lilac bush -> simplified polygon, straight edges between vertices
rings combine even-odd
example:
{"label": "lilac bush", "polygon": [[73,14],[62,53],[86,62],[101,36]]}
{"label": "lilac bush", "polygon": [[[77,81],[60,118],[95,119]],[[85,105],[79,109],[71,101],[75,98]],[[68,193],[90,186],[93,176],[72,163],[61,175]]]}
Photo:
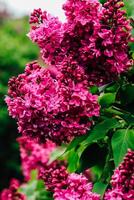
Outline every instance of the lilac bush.
{"label": "lilac bush", "polygon": [[[66,22],[62,23],[58,18],[40,9],[35,9],[31,15],[30,20],[31,27],[28,37],[39,46],[44,67],[37,63],[37,61],[27,64],[24,73],[10,79],[9,84],[8,94],[5,100],[8,107],[9,115],[17,120],[18,130],[22,135],[18,140],[20,147],[20,151],[22,167],[24,178],[22,185],[16,187],[14,191],[10,187],[1,193],[2,200],[19,199],[36,199],[75,200],[99,200],[103,199],[108,200],[125,200],[134,198],[134,129],[134,101],[133,44],[132,27],[124,9],[124,3],[120,0],[108,0],[103,5],[97,0],[67,0],[63,7],[66,17]],[[33,170],[37,170],[37,177],[31,177]]]}

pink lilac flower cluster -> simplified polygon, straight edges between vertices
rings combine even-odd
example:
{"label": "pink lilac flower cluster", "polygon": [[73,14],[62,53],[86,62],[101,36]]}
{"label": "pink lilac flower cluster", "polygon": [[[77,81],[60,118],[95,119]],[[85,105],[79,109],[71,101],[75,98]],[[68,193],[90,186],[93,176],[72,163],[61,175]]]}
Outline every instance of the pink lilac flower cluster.
{"label": "pink lilac flower cluster", "polygon": [[19,75],[17,78],[13,77],[9,82],[8,98],[6,96],[6,102],[8,106],[9,113],[12,117],[17,119],[18,121],[19,132],[21,132],[23,136],[30,136],[39,140],[44,143],[48,138],[56,143],[66,142],[70,141],[73,137],[86,134],[93,122],[94,121],[88,120],[94,116],[99,116],[99,110],[100,108],[98,104],[96,95],[92,95],[84,85],[80,83],[76,84],[72,81],[65,84],[65,81],[59,78],[60,76],[60,72],[57,72],[55,68],[45,68],[41,67],[35,62],[31,63],[26,66],[25,73]]}
{"label": "pink lilac flower cluster", "polygon": [[[117,73],[119,74],[127,69],[131,66],[131,61],[128,55],[129,50],[128,46],[128,42],[132,40],[131,32],[132,28],[130,25],[130,20],[127,19],[126,15],[126,11],[121,9],[124,5],[123,1],[119,0],[108,0],[104,5],[103,15],[103,19],[102,19],[104,27],[99,34],[100,38],[104,39],[103,40],[102,45],[103,49],[104,57],[106,56],[108,58],[104,60],[104,65],[106,69],[110,67],[111,72]],[[107,26],[108,28],[105,27]]]}
{"label": "pink lilac flower cluster", "polygon": [[115,199],[124,200],[133,200],[134,198],[134,151],[130,150],[128,150],[128,152],[125,157],[124,160],[115,171],[111,181],[112,188],[111,190],[109,189],[105,195],[105,200],[117,200]]}
{"label": "pink lilac flower cluster", "polygon": [[[44,180],[47,191],[48,190],[54,193],[54,199],[64,199],[70,199],[70,197],[74,200],[74,199],[78,199],[87,200],[85,199],[100,200],[99,195],[96,194],[91,192],[92,188],[92,184],[88,183],[88,179],[85,175],[71,174],[67,173],[66,165],[64,161],[55,161],[49,164],[49,159],[52,152],[56,147],[53,143],[49,141],[48,140],[46,144],[40,144],[40,146],[37,142],[26,137],[22,137],[18,139],[20,146],[23,173],[25,178],[26,183],[29,179],[31,170],[36,169],[38,169],[39,173],[39,177],[37,178]],[[2,200],[24,200],[28,199],[24,195],[17,192],[17,190],[20,186],[19,182],[17,180],[13,179],[11,182],[9,189],[6,189],[2,191],[0,198]],[[60,192],[57,197],[57,191],[61,191]],[[65,192],[67,192],[67,196],[66,197]]]}
{"label": "pink lilac flower cluster", "polygon": [[4,189],[0,195],[0,200],[26,200],[26,199],[25,195],[18,192],[17,193],[17,189],[18,189],[20,185],[18,180],[14,179],[12,179],[10,183],[9,189]]}
{"label": "pink lilac flower cluster", "polygon": [[66,183],[64,182],[66,179],[68,175],[67,168],[66,170],[66,165],[64,161],[59,161],[57,160],[49,164],[49,160],[52,152],[56,149],[56,145],[50,141],[47,141],[47,142],[43,144],[40,144],[36,141],[28,139],[30,138],[24,137],[22,137],[18,139],[18,141],[20,145],[20,149],[22,165],[22,170],[26,181],[28,181],[30,179],[30,175],[31,171],[35,169],[38,170],[38,178],[44,180],[46,188],[51,191],[53,191],[55,187],[63,186],[62,185]]}
{"label": "pink lilac flower cluster", "polygon": [[[67,0],[63,7],[67,19],[65,23],[61,23],[58,19],[45,12],[41,11],[41,9],[35,10],[34,11],[31,16],[30,22],[32,25],[30,33],[28,34],[30,38],[33,42],[37,43],[41,50],[42,57],[46,64],[56,65],[55,66],[62,71],[62,66],[66,79],[69,74],[69,70],[73,74],[77,73],[82,70],[86,74],[85,79],[87,79],[89,85],[98,84],[96,85],[101,85],[111,81],[113,79],[118,78],[116,77],[125,71],[131,66],[131,62],[128,53],[128,43],[131,39],[131,28],[129,20],[125,16],[125,11],[121,10],[123,6],[122,0],[109,0],[102,6],[98,0]],[[74,79],[74,76],[71,78]]]}
{"label": "pink lilac flower cluster", "polygon": [[26,181],[27,181],[30,179],[30,175],[31,171],[35,169],[39,171],[42,166],[46,167],[47,164],[49,160],[51,153],[55,150],[56,146],[55,144],[50,141],[47,141],[47,142],[43,144],[39,144],[37,141],[31,140],[27,137],[24,136],[17,139],[18,143],[19,141],[20,151],[21,161],[22,171]]}
{"label": "pink lilac flower cluster", "polygon": [[[30,174],[32,170],[37,169],[38,171],[38,178],[44,180],[45,185],[48,190],[53,191],[57,188],[61,188],[65,186],[69,174],[67,170],[67,165],[65,161],[61,161],[57,160],[50,163],[49,162],[51,154],[55,149],[56,145],[50,141],[48,141],[44,144],[39,144],[37,141],[31,140],[27,137],[20,137],[18,140],[20,147],[20,153],[21,157],[22,167],[23,174],[25,178],[25,181],[28,181],[30,178]],[[90,180],[91,182],[91,174],[89,170],[87,170],[83,173],[89,182]]]}
{"label": "pink lilac flower cluster", "polygon": [[53,192],[55,189],[56,188],[60,188],[64,187],[65,184],[66,186],[66,182],[68,175],[67,167],[65,162],[63,161],[57,161],[57,160],[53,162],[49,165],[44,166],[40,168],[39,174],[39,178],[43,180],[47,189],[48,190]]}
{"label": "pink lilac flower cluster", "polygon": [[87,179],[85,176],[77,174],[73,173],[75,174],[70,174],[67,179],[66,184],[64,187],[65,188],[56,188],[54,194],[54,199],[57,200],[91,200],[100,200],[100,196],[97,194],[92,192],[92,184],[87,182],[89,181]]}

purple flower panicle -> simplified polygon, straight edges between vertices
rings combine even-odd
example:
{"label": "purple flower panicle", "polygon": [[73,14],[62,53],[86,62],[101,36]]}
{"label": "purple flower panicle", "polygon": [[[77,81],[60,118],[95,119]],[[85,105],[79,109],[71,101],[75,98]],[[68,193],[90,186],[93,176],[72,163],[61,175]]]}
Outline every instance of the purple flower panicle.
{"label": "purple flower panicle", "polygon": [[128,150],[128,152],[125,157],[124,160],[114,172],[114,173],[112,177],[111,183],[112,189],[110,189],[106,192],[104,200],[117,200],[115,199],[123,200],[133,200],[134,198],[134,151],[130,150]]}
{"label": "purple flower panicle", "polygon": [[[67,73],[65,71],[65,64],[67,60],[70,68],[72,66],[71,73],[74,74],[76,70],[82,68],[87,77],[88,83],[90,85],[102,85],[115,79],[122,73],[127,71],[132,64],[129,54],[128,42],[132,41],[130,21],[126,18],[125,13],[126,12],[121,9],[124,5],[122,0],[109,0],[102,6],[98,0],[67,0],[63,7],[67,19],[65,23],[61,23],[56,17],[53,17],[49,14],[40,10],[36,10],[32,13],[30,21],[32,24],[31,30],[29,34],[30,39],[34,42],[37,43],[41,50],[42,57],[45,63],[59,67],[60,65],[60,69],[64,68],[64,72],[70,76],[68,73],[68,67],[66,67]],[[75,62],[75,68],[74,70],[74,65],[70,64]]]}
{"label": "purple flower panicle", "polygon": [[94,121],[88,120],[94,116],[99,116],[99,110],[100,108],[98,104],[96,95],[92,95],[84,85],[80,83],[76,84],[72,81],[69,81],[66,85],[63,81],[63,79],[58,77],[58,73],[55,69],[51,68],[50,69],[42,68],[36,63],[32,63],[27,66],[25,72],[16,78],[12,78],[9,82],[8,98],[6,96],[6,102],[8,106],[9,113],[12,117],[17,119],[19,132],[21,132],[23,136],[33,137],[44,143],[48,139],[60,144],[62,142],[69,142],[72,138],[77,136],[86,134],[93,122]]}
{"label": "purple flower panicle", "polygon": [[88,180],[85,176],[76,174],[72,173],[74,174],[70,174],[67,179],[66,184],[64,187],[65,188],[56,188],[54,194],[54,199],[57,200],[89,200],[87,199],[96,200],[100,200],[100,196],[97,194],[92,192],[92,184],[87,182],[89,181]]}
{"label": "purple flower panicle", "polygon": [[55,150],[56,146],[55,144],[50,141],[47,141],[47,142],[43,144],[39,144],[37,141],[31,140],[27,137],[21,137],[17,139],[19,143],[20,147],[20,151],[21,161],[22,171],[26,181],[27,181],[30,179],[30,175],[31,171],[36,169],[38,172],[43,165],[45,167],[48,163],[51,153]]}
{"label": "purple flower panicle", "polygon": [[10,183],[9,189],[5,189],[1,192],[0,197],[1,200],[26,200],[26,199],[25,195],[18,192],[17,191],[18,187],[19,189],[20,184],[18,180],[14,179],[12,179]]}

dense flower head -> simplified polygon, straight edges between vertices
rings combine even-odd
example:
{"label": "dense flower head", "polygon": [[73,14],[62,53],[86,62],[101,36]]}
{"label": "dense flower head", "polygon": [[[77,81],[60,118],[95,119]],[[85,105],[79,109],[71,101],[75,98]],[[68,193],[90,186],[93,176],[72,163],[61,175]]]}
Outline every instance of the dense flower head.
{"label": "dense flower head", "polygon": [[65,14],[67,18],[68,21],[71,22],[75,21],[78,22],[78,21],[82,24],[84,25],[89,22],[94,23],[99,19],[101,12],[101,7],[102,7],[98,0],[67,0],[65,4],[63,6],[64,11],[65,9]]}
{"label": "dense flower head", "polygon": [[26,199],[25,195],[21,194],[22,193],[17,192],[17,188],[18,189],[20,185],[18,180],[14,179],[12,179],[10,183],[9,189],[5,189],[1,192],[0,197],[1,200],[26,200]]}
{"label": "dense flower head", "polygon": [[57,160],[50,163],[49,163],[51,155],[52,152],[56,149],[56,145],[50,141],[49,140],[44,143],[45,144],[40,144],[36,141],[32,139],[32,140],[27,137],[20,137],[18,140],[18,141],[20,145],[20,152],[22,164],[22,170],[26,181],[28,181],[30,178],[31,171],[35,169],[38,170],[38,178],[44,180],[45,185],[48,190],[53,191],[56,186],[58,188],[65,184],[65,181],[68,175],[68,174],[65,161],[59,161]]}
{"label": "dense flower head", "polygon": [[21,164],[24,177],[25,177],[25,180],[29,180],[30,179],[30,175],[31,171],[35,169],[39,171],[42,166],[44,166],[45,167],[48,163],[51,153],[55,150],[56,146],[55,144],[50,141],[45,142],[44,144],[40,144],[36,141],[32,140],[25,136],[24,137],[20,137],[18,140],[20,147]]}
{"label": "dense flower head", "polygon": [[[54,191],[56,187],[57,188],[61,188],[65,186],[69,174],[67,170],[67,162],[62,160],[58,160],[51,162],[50,161],[52,151],[53,153],[56,149],[56,145],[50,141],[46,141],[46,143],[42,144],[40,144],[36,141],[32,139],[32,140],[25,136],[24,138],[24,136],[17,139],[18,143],[19,141],[20,149],[20,153],[22,165],[22,169],[24,177],[25,177],[25,181],[28,181],[30,178],[31,171],[35,169],[38,170],[38,178],[44,180],[45,185],[47,190]],[[84,176],[86,177],[88,181],[91,181],[92,177],[90,170],[87,170],[83,172]]]}
{"label": "dense flower head", "polygon": [[116,199],[127,200],[133,200],[134,196],[134,151],[130,150],[128,150],[128,152],[125,157],[124,160],[114,172],[111,182],[112,188],[111,190],[109,189],[106,194],[105,196],[105,200],[112,200]]}
{"label": "dense flower head", "polygon": [[56,77],[59,78],[63,83],[68,84],[73,81],[74,81],[75,84],[79,83],[83,84],[83,87],[87,88],[88,86],[88,78],[86,74],[85,73],[84,69],[79,66],[76,61],[72,60],[71,58],[69,59],[70,58],[66,58],[62,61],[62,65],[57,65],[57,68],[61,73]]}
{"label": "dense flower head", "polygon": [[68,175],[67,167],[66,166],[66,162],[62,161],[57,161],[57,160],[51,163],[52,164],[47,165],[44,167],[40,168],[39,174],[39,178],[43,180],[45,184],[45,185],[48,190],[53,192],[56,188],[61,188],[65,186]]}
{"label": "dense flower head", "polygon": [[[39,11],[34,11],[31,16],[30,23],[35,24],[31,28],[29,35],[32,41],[37,43],[41,49],[42,57],[45,62],[60,68],[64,68],[65,73],[65,61],[68,60],[68,65],[72,67],[71,71],[76,71],[71,63],[74,62],[76,66],[75,68],[79,70],[82,68],[83,72],[86,73],[88,84],[91,85],[97,84],[98,85],[102,85],[117,78],[121,73],[127,70],[131,65],[131,61],[129,57],[129,53],[128,43],[131,39],[131,28],[129,20],[125,17],[125,12],[121,9],[124,5],[121,0],[115,0],[113,1],[109,0],[102,6],[98,0],[67,0],[63,7],[67,19],[65,23],[61,23],[57,18],[51,16],[45,12],[42,12],[39,8]],[[35,14],[36,12],[41,14]]]}
{"label": "dense flower head", "polygon": [[[58,57],[56,55],[60,49],[60,43],[62,39],[63,35],[63,29],[62,24],[58,19],[57,17],[54,17],[49,14],[46,11],[42,12],[41,9],[35,9],[31,15],[30,19],[30,23],[32,23],[33,24],[30,32],[28,35],[32,40],[32,41],[37,43],[41,49],[42,57],[44,61],[45,59],[45,63],[49,63],[54,64],[61,61],[62,57],[58,56]],[[57,61],[55,61],[54,56],[55,54],[55,58],[57,57]]]}
{"label": "dense flower head", "polygon": [[100,196],[97,194],[91,192],[92,188],[92,184],[87,182],[89,181],[87,179],[84,175],[79,175],[74,173],[69,175],[66,181],[66,186],[65,184],[64,188],[56,188],[54,194],[54,199],[57,200],[85,200],[89,199],[94,200],[100,200]]}
{"label": "dense flower head", "polygon": [[108,0],[104,5],[102,24],[103,24],[104,28],[102,27],[101,31],[99,34],[100,38],[104,39],[103,40],[102,44],[104,56],[108,57],[107,58],[104,63],[104,64],[106,68],[110,68],[111,72],[114,72],[119,74],[124,71],[128,69],[131,65],[131,61],[128,54],[129,50],[128,46],[128,42],[131,41],[131,33],[132,27],[130,26],[130,22],[127,18],[125,14],[127,12],[121,9],[124,5],[123,1],[121,0]]}
{"label": "dense flower head", "polygon": [[21,132],[23,136],[27,136],[35,138],[39,140],[44,143],[47,138],[57,143],[66,142],[70,141],[73,137],[81,135],[86,134],[93,122],[93,121],[88,119],[99,115],[99,106],[97,102],[97,96],[90,93],[86,87],[82,84],[75,84],[74,81],[70,81],[66,85],[62,79],[58,78],[58,72],[52,68],[48,69],[41,67],[35,62],[27,65],[25,72],[16,78],[12,78],[9,83],[8,97],[6,97],[6,102],[8,106],[9,114],[14,118],[18,119],[19,132]]}

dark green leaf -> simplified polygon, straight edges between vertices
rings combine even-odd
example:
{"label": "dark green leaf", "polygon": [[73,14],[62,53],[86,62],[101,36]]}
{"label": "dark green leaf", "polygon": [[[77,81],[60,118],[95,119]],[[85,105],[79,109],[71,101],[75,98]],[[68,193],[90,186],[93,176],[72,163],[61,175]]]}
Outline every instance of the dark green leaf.
{"label": "dark green leaf", "polygon": [[107,0],[100,0],[100,1],[103,5],[106,1]]}
{"label": "dark green leaf", "polygon": [[120,91],[120,95],[122,104],[126,104],[124,105],[129,104],[133,102],[134,102],[134,85],[129,84],[123,87],[122,88]]}
{"label": "dark green leaf", "polygon": [[129,114],[125,114],[121,116],[129,125],[134,125],[134,115]]}
{"label": "dark green leaf", "polygon": [[106,87],[105,92],[111,93],[115,93],[116,91],[116,94],[119,88],[120,87],[118,83],[114,83],[114,84],[109,85],[111,86]]}
{"label": "dark green leaf", "polygon": [[52,195],[51,193],[45,190],[43,190],[39,192],[36,198],[36,200],[53,200]]}
{"label": "dark green leaf", "polygon": [[85,149],[82,153],[81,157],[80,158],[80,167],[79,172],[81,172],[96,165],[100,165],[98,166],[103,170],[105,163],[105,162],[107,155],[108,149],[107,151],[107,146],[104,146],[104,144],[101,148],[99,145],[100,144],[94,143],[92,144]]}

